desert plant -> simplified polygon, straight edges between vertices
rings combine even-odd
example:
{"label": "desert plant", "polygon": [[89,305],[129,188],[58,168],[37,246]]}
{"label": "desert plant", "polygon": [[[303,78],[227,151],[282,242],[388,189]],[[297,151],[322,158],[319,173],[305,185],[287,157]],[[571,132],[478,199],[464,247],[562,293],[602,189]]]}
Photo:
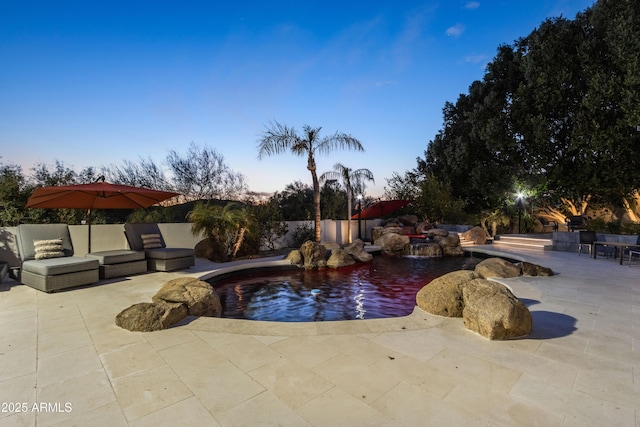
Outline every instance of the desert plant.
{"label": "desert plant", "polygon": [[234,259],[245,239],[246,233],[256,233],[256,228],[255,221],[253,217],[246,208],[235,203],[228,203],[224,207],[218,206],[210,206],[203,203],[199,203],[194,206],[194,209],[187,214],[187,218],[192,224],[192,233],[196,235],[203,233],[209,238],[215,238],[222,244],[230,258]]}

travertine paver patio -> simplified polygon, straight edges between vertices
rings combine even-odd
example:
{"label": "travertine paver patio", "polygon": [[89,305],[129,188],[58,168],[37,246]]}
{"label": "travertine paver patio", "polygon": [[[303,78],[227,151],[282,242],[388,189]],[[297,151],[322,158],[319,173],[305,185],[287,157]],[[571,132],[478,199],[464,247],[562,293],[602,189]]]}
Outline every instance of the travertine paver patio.
{"label": "travertine paver patio", "polygon": [[592,259],[572,253],[519,251],[528,261],[551,267],[559,275],[549,278],[521,278],[504,280],[529,307],[534,319],[534,333],[526,339],[492,343],[464,329],[462,320],[436,317],[417,310],[409,317],[360,321],[289,324],[201,318],[161,332],[133,333],[114,326],[115,314],[134,303],[147,301],[166,280],[185,274],[198,276],[217,266],[200,260],[194,269],[184,272],[146,274],[49,295],[9,281],[0,286],[0,425],[120,426],[203,425],[239,426],[243,425],[342,426],[384,425],[403,426],[449,425],[518,426],[636,426],[640,425],[640,262],[631,268],[607,259]]}

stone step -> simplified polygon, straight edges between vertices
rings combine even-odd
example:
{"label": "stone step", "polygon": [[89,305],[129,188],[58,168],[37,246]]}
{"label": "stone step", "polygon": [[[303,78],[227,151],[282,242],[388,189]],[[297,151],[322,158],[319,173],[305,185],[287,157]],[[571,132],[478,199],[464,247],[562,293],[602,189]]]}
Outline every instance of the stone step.
{"label": "stone step", "polygon": [[498,246],[511,247],[518,247],[531,249],[548,250],[553,250],[553,243],[552,239],[544,236],[539,236],[535,235],[530,237],[526,237],[521,235],[501,235],[495,237],[493,244]]}

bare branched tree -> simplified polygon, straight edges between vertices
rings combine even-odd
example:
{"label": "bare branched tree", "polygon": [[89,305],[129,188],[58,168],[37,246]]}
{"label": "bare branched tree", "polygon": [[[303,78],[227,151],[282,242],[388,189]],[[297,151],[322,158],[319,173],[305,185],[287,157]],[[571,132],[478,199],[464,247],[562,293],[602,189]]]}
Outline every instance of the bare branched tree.
{"label": "bare branched tree", "polygon": [[181,193],[189,200],[221,199],[230,200],[239,200],[247,189],[243,175],[234,171],[225,163],[224,156],[212,148],[199,146],[192,142],[186,154],[182,155],[174,150],[170,152],[166,160],[168,166],[173,175],[174,191]]}
{"label": "bare branched tree", "polygon": [[186,154],[179,153],[175,150],[171,151],[165,160],[165,169],[149,158],[142,158],[136,163],[125,159],[122,166],[111,166],[102,170],[107,181],[120,184],[177,192],[181,194],[186,201],[214,199],[239,200],[247,189],[243,175],[234,171],[226,164],[223,156],[214,149],[209,147],[201,147],[191,142]]}
{"label": "bare branched tree", "polygon": [[167,179],[164,172],[161,167],[154,162],[151,158],[140,158],[138,164],[128,160],[123,160],[123,166],[112,166],[109,168],[103,168],[103,174],[107,181],[114,183],[147,188],[159,190],[172,191],[172,186]]}

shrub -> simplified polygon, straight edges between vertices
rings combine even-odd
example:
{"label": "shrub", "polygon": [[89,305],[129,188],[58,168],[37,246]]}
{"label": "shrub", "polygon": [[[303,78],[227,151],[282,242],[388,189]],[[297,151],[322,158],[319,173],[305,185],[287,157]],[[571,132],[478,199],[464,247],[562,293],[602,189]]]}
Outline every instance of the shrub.
{"label": "shrub", "polygon": [[292,234],[293,246],[296,247],[300,247],[304,242],[308,240],[315,241],[315,231],[312,225],[308,223],[303,223],[294,230]]}

